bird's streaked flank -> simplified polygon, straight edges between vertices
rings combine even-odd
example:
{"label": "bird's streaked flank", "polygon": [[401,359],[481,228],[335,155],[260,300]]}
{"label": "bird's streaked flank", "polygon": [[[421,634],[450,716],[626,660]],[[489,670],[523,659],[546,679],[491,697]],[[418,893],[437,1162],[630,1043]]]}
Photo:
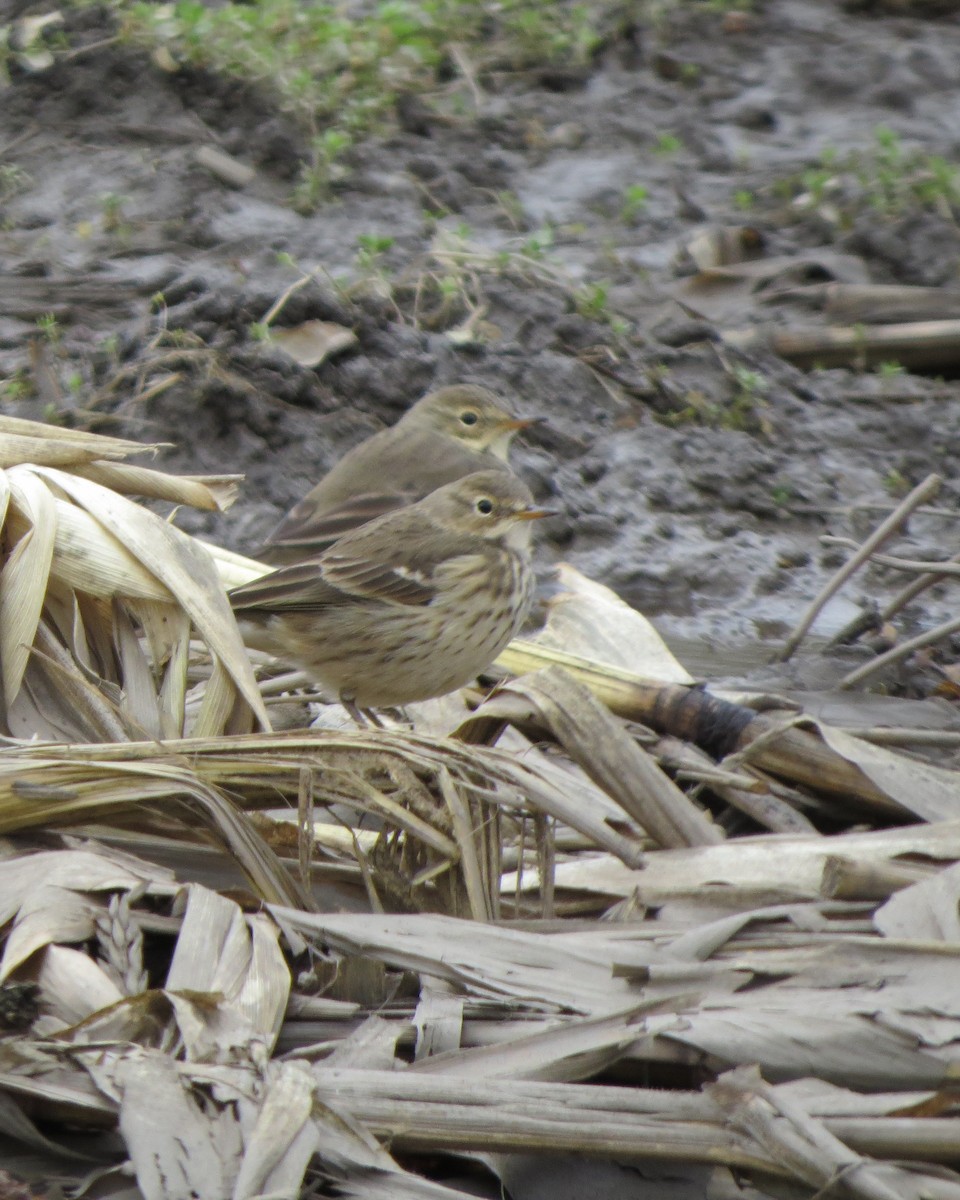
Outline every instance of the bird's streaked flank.
{"label": "bird's streaked flank", "polygon": [[508,471],[477,472],[438,489],[420,501],[379,518],[347,534],[317,558],[278,569],[229,593],[235,612],[253,642],[301,668],[340,697],[350,710],[398,705],[442,695],[469,682],[495,659],[522,625],[533,591],[530,561],[531,521],[551,514],[535,504],[528,488]]}

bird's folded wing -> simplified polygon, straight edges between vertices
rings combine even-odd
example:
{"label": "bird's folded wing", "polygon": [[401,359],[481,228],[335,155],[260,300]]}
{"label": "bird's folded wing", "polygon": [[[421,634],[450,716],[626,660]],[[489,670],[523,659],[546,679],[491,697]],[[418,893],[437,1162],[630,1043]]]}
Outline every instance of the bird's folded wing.
{"label": "bird's folded wing", "polygon": [[482,539],[449,530],[425,519],[416,506],[347,534],[317,560],[326,582],[354,597],[410,606],[428,605],[448,583],[451,571],[456,572],[457,564],[470,563],[470,569],[482,568],[485,561],[477,556],[486,550]]}
{"label": "bird's folded wing", "polygon": [[428,604],[436,594],[436,589],[416,573],[403,566],[394,566],[381,560],[354,556],[331,559],[329,555],[321,560],[313,560],[288,566],[243,585],[230,593],[231,604],[237,613],[312,611],[337,607],[365,600],[417,606]]}
{"label": "bird's folded wing", "polygon": [[319,511],[311,504],[304,502],[297,506],[282,520],[257,555],[264,561],[280,563],[304,559],[321,553],[345,533],[391,511],[404,507],[417,498],[411,492],[385,491],[356,496],[334,507]]}
{"label": "bird's folded wing", "polygon": [[386,561],[379,557],[375,558],[338,553],[335,547],[323,557],[323,573],[327,582],[355,596],[407,605],[417,606],[429,604],[437,594],[437,589],[432,582],[432,570],[425,570],[412,563]]}
{"label": "bird's folded wing", "polygon": [[251,581],[230,591],[229,596],[234,611],[243,614],[316,610],[320,608],[337,606],[349,602],[351,597],[340,589],[326,582],[316,561],[309,561],[286,567]]}

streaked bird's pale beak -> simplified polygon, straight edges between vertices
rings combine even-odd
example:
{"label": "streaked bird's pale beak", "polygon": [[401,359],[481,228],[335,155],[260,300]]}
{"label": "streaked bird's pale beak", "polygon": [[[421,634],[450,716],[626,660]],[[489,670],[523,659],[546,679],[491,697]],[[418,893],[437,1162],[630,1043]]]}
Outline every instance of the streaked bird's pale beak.
{"label": "streaked bird's pale beak", "polygon": [[533,520],[542,519],[558,515],[560,510],[555,510],[533,507],[529,507],[514,514],[518,520]]}
{"label": "streaked bird's pale beak", "polygon": [[522,430],[547,423],[547,418],[540,416],[528,418],[511,418],[504,420],[501,424],[504,429],[513,430]]}

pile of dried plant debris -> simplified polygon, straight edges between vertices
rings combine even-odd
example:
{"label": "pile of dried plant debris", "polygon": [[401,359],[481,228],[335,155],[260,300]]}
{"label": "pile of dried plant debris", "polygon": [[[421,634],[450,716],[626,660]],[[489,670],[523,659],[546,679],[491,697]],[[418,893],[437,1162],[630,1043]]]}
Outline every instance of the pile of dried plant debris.
{"label": "pile of dried plant debris", "polygon": [[128,442],[2,420],[0,622],[4,748],[0,752],[0,1195],[178,1198],[332,1195],[356,1197],[779,1197],[960,1198],[960,1067],[960,772],[771,705],[696,688],[630,609],[571,571],[542,638],[512,646],[500,663],[515,679],[470,709],[461,696],[413,708],[410,722],[388,729],[299,728],[272,733],[267,713],[292,680],[254,676],[220,584],[262,569],[198,543],[128,496],[214,506],[228,502],[232,480],[176,479],[124,461],[144,448]]}

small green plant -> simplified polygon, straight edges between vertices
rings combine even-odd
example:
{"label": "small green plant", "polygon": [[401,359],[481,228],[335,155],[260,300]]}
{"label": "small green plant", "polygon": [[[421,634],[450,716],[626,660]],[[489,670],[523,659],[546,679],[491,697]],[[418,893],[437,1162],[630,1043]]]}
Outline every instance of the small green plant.
{"label": "small green plant", "polygon": [[698,388],[688,388],[681,391],[676,385],[669,366],[663,363],[653,364],[647,371],[651,385],[661,390],[665,401],[669,402],[670,411],[661,413],[657,418],[662,424],[676,428],[693,425],[736,431],[758,432],[769,436],[770,430],[764,413],[769,382],[764,375],[742,364],[730,364],[722,360],[727,373],[735,385],[730,399],[717,399]]}
{"label": "small green plant", "polygon": [[314,139],[309,163],[298,188],[296,202],[303,209],[313,208],[346,169],[341,158],[346,147],[391,126],[400,96],[412,93],[428,96],[448,114],[475,112],[476,81],[469,71],[457,72],[451,86],[447,69],[454,47],[478,47],[470,59],[479,72],[553,67],[582,70],[588,67],[599,44],[608,6],[547,0],[500,0],[499,4],[472,0],[380,0],[349,6],[333,0],[221,0],[215,5],[192,0],[157,5],[137,0],[114,0],[121,38],[162,57],[172,70],[184,65],[238,78],[267,94],[272,103],[294,116]]}
{"label": "small green plant", "polygon": [[924,207],[937,207],[942,201],[952,206],[960,201],[960,174],[955,166],[940,156],[932,155],[918,163],[912,182],[912,191]]}
{"label": "small green plant", "polygon": [[904,367],[899,363],[895,361],[885,361],[878,364],[876,370],[877,375],[883,379],[901,378],[906,372]]}
{"label": "small green plant", "polygon": [[904,153],[899,135],[885,126],[880,126],[875,131],[876,146],[862,173],[861,178],[868,190],[869,203],[882,211],[890,211],[897,207],[897,196],[902,186],[905,172]]}
{"label": "small green plant", "polygon": [[913,209],[938,210],[952,220],[960,203],[960,169],[944,157],[905,147],[899,134],[884,125],[875,129],[873,145],[841,156],[835,147],[827,146],[821,153],[819,163],[795,175],[788,176],[774,184],[775,193],[787,200],[797,199],[801,208],[823,211],[828,197],[834,220],[849,228],[856,216],[867,208],[884,216],[896,216]]}
{"label": "small green plant", "polygon": [[684,144],[677,136],[671,133],[666,132],[659,135],[654,145],[654,152],[660,155],[667,156],[673,155],[678,153],[684,149]]}
{"label": "small green plant", "polygon": [[103,228],[105,232],[116,234],[121,237],[130,236],[131,226],[124,213],[124,205],[129,203],[129,198],[115,193],[105,193],[100,198],[101,209],[103,216]]}
{"label": "small green plant", "polygon": [[633,223],[639,214],[645,209],[649,194],[647,188],[639,184],[627,186],[624,193],[624,199],[620,215],[622,220],[628,224]]}
{"label": "small green plant", "polygon": [[574,294],[574,302],[577,311],[580,315],[595,321],[605,322],[610,318],[609,305],[609,283],[605,281],[598,281],[580,287]]}
{"label": "small green plant", "polygon": [[516,66],[529,66],[546,60],[552,65],[581,66],[586,64],[600,43],[599,33],[593,26],[592,5],[576,4],[569,7],[547,3],[518,2],[514,0],[500,5],[507,42],[515,44]]}
{"label": "small green plant", "polygon": [[0,164],[0,200],[7,200],[18,193],[27,189],[32,181],[30,175],[17,164],[13,163]]}
{"label": "small green plant", "polygon": [[11,376],[0,380],[0,399],[12,402],[20,401],[29,395],[32,389],[26,377],[24,372],[19,372]]}
{"label": "small green plant", "polygon": [[48,313],[41,316],[36,319],[36,325],[39,333],[50,345],[55,346],[59,345],[62,336],[62,332],[58,321],[56,317],[53,313]]}
{"label": "small green plant", "polygon": [[356,259],[358,266],[365,271],[382,271],[382,260],[384,255],[394,244],[395,240],[392,236],[372,234],[360,234],[356,240],[357,248]]}
{"label": "small green plant", "polygon": [[773,487],[770,494],[772,502],[779,508],[786,508],[794,498],[794,490],[789,484],[778,484]]}
{"label": "small green plant", "polygon": [[721,422],[722,410],[720,406],[709,401],[704,393],[698,389],[689,389],[682,394],[682,405],[679,396],[674,397],[674,401],[678,405],[673,410],[662,415],[659,419],[669,427],[675,428],[691,425],[719,426]]}
{"label": "small green plant", "polygon": [[818,207],[822,204],[825,198],[828,185],[834,177],[834,173],[829,168],[822,167],[808,169],[801,174],[800,180],[804,190],[811,204]]}
{"label": "small green plant", "polygon": [[352,138],[344,129],[333,127],[311,141],[311,162],[302,168],[300,179],[294,191],[293,204],[298,211],[311,212],[329,195],[330,189],[338,174],[339,160],[352,143]]}
{"label": "small green plant", "polygon": [[119,336],[115,333],[110,333],[104,337],[98,348],[99,353],[110,359],[114,360],[118,358],[119,350]]}
{"label": "small green plant", "polygon": [[739,210],[744,212],[752,210],[756,204],[756,197],[754,193],[747,189],[739,189],[734,193],[733,200],[734,204]]}
{"label": "small green plant", "polygon": [[523,230],[527,225],[527,217],[520,200],[516,193],[506,189],[495,191],[495,200],[509,225],[515,230]]}
{"label": "small green plant", "polygon": [[757,430],[768,434],[768,423],[763,412],[767,405],[766,395],[769,389],[769,382],[763,374],[741,364],[734,364],[729,370],[734,383],[734,391],[723,418],[720,423],[725,428],[748,431]]}
{"label": "small green plant", "polygon": [[884,490],[893,497],[898,498],[907,494],[910,489],[910,481],[896,468],[891,468],[884,477],[883,484]]}
{"label": "small green plant", "polygon": [[547,250],[551,248],[554,242],[554,234],[552,228],[545,226],[532,233],[523,243],[519,252],[526,257],[538,261],[543,259]]}

